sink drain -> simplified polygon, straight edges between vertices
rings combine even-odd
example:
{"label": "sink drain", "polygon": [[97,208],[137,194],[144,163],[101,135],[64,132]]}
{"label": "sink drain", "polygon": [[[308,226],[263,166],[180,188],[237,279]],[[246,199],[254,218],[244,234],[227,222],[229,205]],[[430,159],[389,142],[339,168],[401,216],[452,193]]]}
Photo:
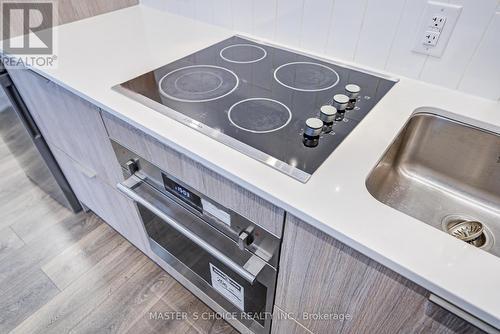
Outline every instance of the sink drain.
{"label": "sink drain", "polygon": [[448,233],[457,238],[461,240],[469,243],[479,247],[483,246],[486,241],[484,235],[484,231],[483,224],[476,221],[471,221],[466,220],[462,221],[454,222],[448,225]]}
{"label": "sink drain", "polygon": [[488,248],[491,246],[491,242],[492,238],[489,236],[489,232],[484,224],[478,221],[468,217],[460,216],[456,215],[446,216],[443,222],[443,227],[444,231],[456,238],[475,246],[481,248]]}

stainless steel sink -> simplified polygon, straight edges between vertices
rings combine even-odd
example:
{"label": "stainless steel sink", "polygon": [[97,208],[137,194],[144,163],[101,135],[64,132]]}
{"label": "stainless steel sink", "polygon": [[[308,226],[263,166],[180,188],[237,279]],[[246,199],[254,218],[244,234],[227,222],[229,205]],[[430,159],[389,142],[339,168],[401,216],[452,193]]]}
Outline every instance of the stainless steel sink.
{"label": "stainless steel sink", "polygon": [[468,221],[479,221],[484,227],[481,240],[477,239],[473,244],[495,255],[500,257],[500,241],[495,243],[495,237],[500,238],[500,135],[496,133],[437,114],[424,112],[413,115],[370,174],[366,183],[367,189],[379,201],[402,212],[445,232],[459,222]]}

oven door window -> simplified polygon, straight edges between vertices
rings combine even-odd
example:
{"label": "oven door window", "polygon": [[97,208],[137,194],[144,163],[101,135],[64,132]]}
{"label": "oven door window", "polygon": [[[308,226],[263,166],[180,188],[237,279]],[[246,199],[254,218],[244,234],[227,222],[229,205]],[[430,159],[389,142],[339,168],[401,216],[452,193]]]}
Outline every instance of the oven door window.
{"label": "oven door window", "polygon": [[[254,316],[254,320],[264,326],[266,306],[267,287],[257,280],[253,285],[249,283],[182,234],[156,216],[144,207],[139,204],[138,206],[147,232],[150,238],[154,242],[189,269],[193,273],[202,279],[214,288],[227,302],[240,311]],[[218,243],[219,246],[223,247],[224,243],[213,241]],[[222,233],[219,238],[226,238]],[[234,252],[234,249],[227,249],[227,251]],[[244,291],[241,294],[240,289]]]}

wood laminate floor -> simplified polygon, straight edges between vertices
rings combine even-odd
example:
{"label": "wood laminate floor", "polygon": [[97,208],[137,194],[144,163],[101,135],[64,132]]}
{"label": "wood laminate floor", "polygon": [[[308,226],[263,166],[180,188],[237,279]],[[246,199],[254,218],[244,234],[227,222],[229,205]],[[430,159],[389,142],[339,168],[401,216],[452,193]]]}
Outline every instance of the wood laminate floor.
{"label": "wood laminate floor", "polygon": [[[0,138],[0,333],[199,333],[238,333],[223,320],[215,320],[212,311],[127,241],[96,216],[90,213],[72,214],[31,183]],[[171,319],[170,312],[182,312],[175,314],[181,319]]]}

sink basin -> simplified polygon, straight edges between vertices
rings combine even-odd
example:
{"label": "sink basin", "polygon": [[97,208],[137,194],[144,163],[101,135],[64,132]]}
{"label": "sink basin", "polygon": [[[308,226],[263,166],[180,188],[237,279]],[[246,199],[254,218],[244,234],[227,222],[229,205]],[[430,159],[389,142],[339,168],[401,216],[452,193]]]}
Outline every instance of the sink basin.
{"label": "sink basin", "polygon": [[495,242],[495,237],[500,238],[500,135],[496,133],[450,118],[436,113],[421,112],[413,115],[382,157],[367,179],[366,184],[368,191],[379,201],[395,209],[400,211],[451,235],[454,226],[461,222],[473,221],[481,223],[483,227],[481,238],[469,243],[500,257],[500,245]]}

